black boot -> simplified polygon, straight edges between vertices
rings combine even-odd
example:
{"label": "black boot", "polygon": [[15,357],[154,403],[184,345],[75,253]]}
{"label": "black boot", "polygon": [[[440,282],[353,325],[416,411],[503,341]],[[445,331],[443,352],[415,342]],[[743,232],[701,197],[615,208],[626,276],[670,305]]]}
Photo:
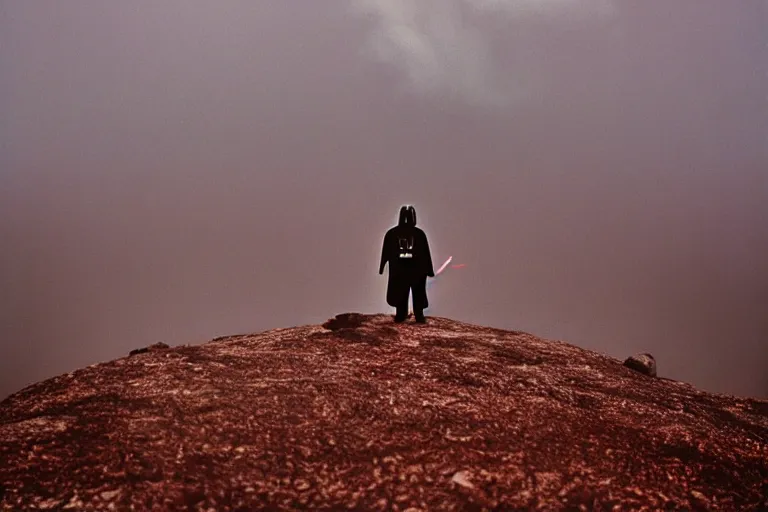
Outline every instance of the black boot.
{"label": "black boot", "polygon": [[414,312],[415,317],[415,321],[422,324],[426,323],[426,319],[424,315],[423,310],[417,309]]}
{"label": "black boot", "polygon": [[407,308],[402,308],[398,307],[396,311],[396,316],[395,314],[394,321],[397,323],[401,323],[405,321],[407,317]]}

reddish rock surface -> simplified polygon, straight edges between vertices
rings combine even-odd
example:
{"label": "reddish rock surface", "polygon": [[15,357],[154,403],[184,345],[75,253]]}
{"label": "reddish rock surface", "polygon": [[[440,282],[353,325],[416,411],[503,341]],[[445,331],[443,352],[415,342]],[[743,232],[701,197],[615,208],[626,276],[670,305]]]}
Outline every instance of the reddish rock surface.
{"label": "reddish rock surface", "polygon": [[199,346],[161,347],[73,372],[28,387],[0,402],[0,504],[3,510],[49,509],[102,510],[341,510],[768,510],[768,401],[705,393],[681,382],[649,377],[623,366],[619,360],[560,342],[433,317],[427,325],[393,324],[390,316],[345,314],[324,324],[220,338]]}

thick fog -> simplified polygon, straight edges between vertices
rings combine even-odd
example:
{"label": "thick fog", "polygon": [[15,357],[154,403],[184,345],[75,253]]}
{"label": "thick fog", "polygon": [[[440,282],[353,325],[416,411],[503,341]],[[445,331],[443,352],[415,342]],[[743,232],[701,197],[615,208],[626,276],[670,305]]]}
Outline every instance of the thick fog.
{"label": "thick fog", "polygon": [[382,239],[402,204],[415,204],[419,222],[429,238],[436,267],[451,255],[466,268],[448,270],[431,286],[429,315],[530,332],[621,358],[646,350],[656,356],[660,374],[712,391],[768,398],[768,10],[764,1],[693,0],[628,2],[601,0],[503,0],[153,1],[109,2],[74,0],[66,2],[1,2],[0,16],[0,398],[42,379],[126,355],[131,349],[161,341],[171,345],[204,342],[216,336],[316,323],[342,312],[386,312],[386,278],[377,274]]}

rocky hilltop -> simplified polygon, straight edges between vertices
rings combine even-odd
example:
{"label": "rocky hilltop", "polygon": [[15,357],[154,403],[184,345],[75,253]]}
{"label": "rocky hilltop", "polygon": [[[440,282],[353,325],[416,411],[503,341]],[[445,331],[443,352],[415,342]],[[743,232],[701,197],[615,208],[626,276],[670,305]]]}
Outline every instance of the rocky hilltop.
{"label": "rocky hilltop", "polygon": [[426,325],[393,323],[390,316],[344,314],[323,324],[218,338],[202,345],[171,347],[159,344],[126,357],[62,375],[23,389],[0,402],[0,504],[3,510],[51,509],[98,510],[344,510],[768,510],[768,402],[702,392],[685,383],[651,377],[623,366],[621,361],[562,342],[541,339],[526,333],[493,329],[435,317]]}

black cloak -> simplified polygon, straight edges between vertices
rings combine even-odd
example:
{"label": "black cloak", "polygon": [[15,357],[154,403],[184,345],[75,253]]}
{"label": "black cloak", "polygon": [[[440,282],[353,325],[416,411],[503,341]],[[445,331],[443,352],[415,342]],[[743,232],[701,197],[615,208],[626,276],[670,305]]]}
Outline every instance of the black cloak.
{"label": "black cloak", "polygon": [[400,217],[398,225],[388,230],[384,238],[380,263],[379,273],[383,274],[385,264],[389,262],[389,272],[387,294],[387,303],[394,308],[408,303],[409,292],[413,287],[413,309],[424,309],[428,307],[428,302],[426,294],[426,278],[435,276],[428,241],[425,232],[416,226],[416,217],[414,207],[402,207],[400,213]]}

